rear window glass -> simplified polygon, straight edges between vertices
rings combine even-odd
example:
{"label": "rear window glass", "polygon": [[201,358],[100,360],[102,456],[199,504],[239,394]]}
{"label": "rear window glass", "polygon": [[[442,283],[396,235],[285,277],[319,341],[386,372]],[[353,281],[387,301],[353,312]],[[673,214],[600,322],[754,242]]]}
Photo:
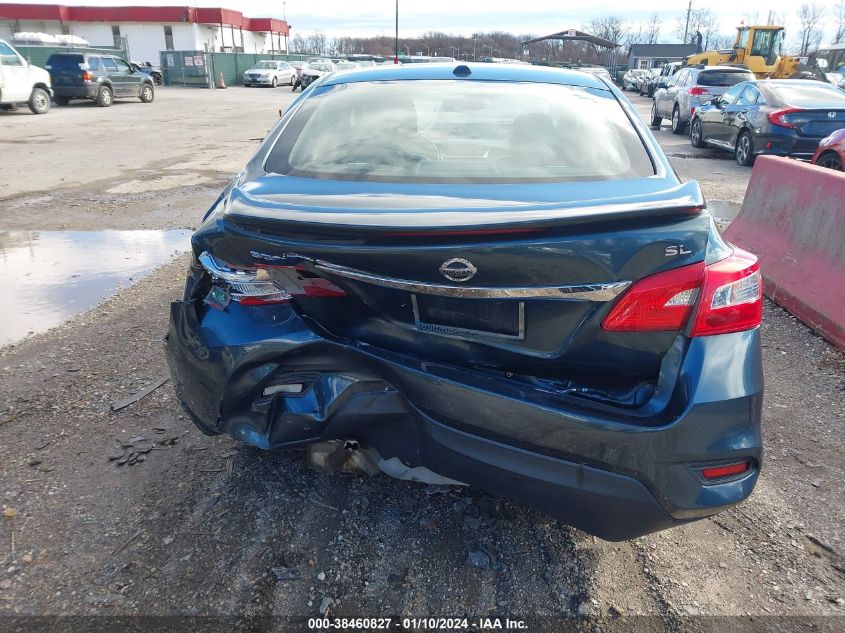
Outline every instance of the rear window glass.
{"label": "rear window glass", "polygon": [[296,112],[269,154],[264,167],[270,172],[312,178],[401,182],[490,182],[494,183],[576,181],[628,179],[654,175],[654,167],[638,133],[617,100],[606,90],[554,84],[452,81],[442,80],[346,83],[321,89]]}
{"label": "rear window glass", "polygon": [[753,73],[747,72],[713,71],[703,71],[698,75],[697,84],[702,86],[721,87],[727,87],[732,86],[744,81],[753,81],[755,77]]}
{"label": "rear window glass", "polygon": [[767,85],[768,90],[774,93],[778,100],[789,105],[801,107],[824,107],[830,105],[841,108],[845,106],[845,93],[827,84],[820,83],[805,85]]}
{"label": "rear window glass", "polygon": [[53,69],[73,68],[78,69],[80,64],[84,63],[84,58],[82,55],[72,54],[54,54],[49,57],[47,64]]}

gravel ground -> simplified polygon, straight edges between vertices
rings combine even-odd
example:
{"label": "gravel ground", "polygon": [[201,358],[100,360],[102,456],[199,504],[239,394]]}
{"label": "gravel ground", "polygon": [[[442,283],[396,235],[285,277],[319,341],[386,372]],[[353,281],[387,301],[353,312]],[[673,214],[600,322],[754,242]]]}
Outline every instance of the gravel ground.
{"label": "gravel ground", "polygon": [[[381,477],[329,474],[309,470],[301,452],[265,453],[224,438],[203,437],[179,409],[168,382],[132,406],[113,413],[108,405],[167,376],[162,344],[170,301],[180,294],[186,258],[182,257],[67,324],[0,349],[0,610],[0,630],[12,614],[141,615],[214,615],[213,623],[230,626],[218,616],[239,616],[238,625],[262,631],[285,621],[265,618],[328,615],[392,616],[545,617],[533,630],[547,630],[556,622],[592,630],[845,630],[845,486],[845,358],[785,312],[767,303],[763,325],[766,393],[763,424],[768,455],[757,489],[747,502],[716,517],[625,543],[605,543],[509,501],[466,488],[436,488]],[[50,186],[49,192],[23,189],[0,204],[0,227],[29,229],[193,227],[224,181],[247,157],[288,91],[229,89],[226,93],[161,89],[150,114],[174,117],[188,104],[208,120],[218,120],[225,151],[205,135],[199,153],[188,134],[172,160],[148,152],[122,159],[133,176],[119,175],[86,190],[79,184]],[[674,158],[673,162],[684,177],[701,177],[707,197],[734,200],[748,175],[715,158]],[[125,108],[96,111],[105,119],[91,131],[106,140],[125,117]],[[152,192],[131,192],[143,171],[154,181],[162,170],[180,174]],[[122,466],[108,459],[126,453],[123,444],[143,448],[144,461]],[[36,124],[59,126],[66,111],[58,108]],[[59,154],[52,177],[71,179]],[[164,124],[157,119],[138,127],[150,134]],[[11,145],[0,144],[0,160],[8,165]],[[727,175],[715,182],[713,172],[724,167]],[[104,144],[115,161],[121,149]]]}

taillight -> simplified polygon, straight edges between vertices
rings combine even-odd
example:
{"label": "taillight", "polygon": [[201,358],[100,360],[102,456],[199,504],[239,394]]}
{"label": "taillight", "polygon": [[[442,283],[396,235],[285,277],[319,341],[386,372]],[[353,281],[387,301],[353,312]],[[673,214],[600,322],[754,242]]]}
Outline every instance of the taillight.
{"label": "taillight", "polygon": [[291,295],[273,281],[266,270],[255,268],[236,268],[218,261],[209,252],[203,252],[198,258],[199,262],[217,283],[224,286],[222,294],[220,288],[213,287],[209,293],[210,301],[207,297],[207,302],[214,307],[225,308],[228,303],[228,298],[244,305],[256,306],[282,303],[291,300]]}
{"label": "taillight", "polygon": [[83,71],[82,76],[82,80],[88,82],[92,81],[91,74],[87,71]]}
{"label": "taillight", "polygon": [[[255,306],[281,303],[289,301],[293,296],[303,296],[319,298],[342,297],[346,295],[345,291],[335,285],[325,278],[314,276],[294,266],[281,266],[259,265],[253,268],[237,268],[221,262],[207,252],[203,252],[198,258],[200,263],[218,283],[222,283],[232,299],[242,305]],[[221,302],[217,297],[212,305],[217,305]]]}
{"label": "taillight", "polygon": [[734,249],[733,255],[705,267],[704,289],[701,295],[699,308],[691,332],[691,336],[700,336],[729,333],[751,329],[760,325],[762,317],[762,281],[757,258],[752,254],[739,249]]}
{"label": "taillight", "polygon": [[634,332],[679,330],[683,328],[690,314],[701,286],[704,275],[704,263],[696,263],[646,277],[637,282],[626,291],[602,323],[603,329],[611,331],[630,331]]}
{"label": "taillight", "polygon": [[767,113],[767,117],[770,123],[777,126],[788,128],[795,128],[795,122],[790,119],[790,115],[801,112],[802,110],[795,108],[784,108]]}
{"label": "taillight", "polygon": [[760,324],[762,313],[762,282],[756,256],[736,248],[731,256],[707,266],[697,263],[646,277],[632,285],[621,297],[602,323],[602,328],[609,331],[643,332],[650,331],[678,331],[684,328],[697,302],[699,307],[694,319],[690,336],[702,336],[735,332],[754,328]]}
{"label": "taillight", "polygon": [[709,96],[710,92],[705,88],[697,86],[693,86],[689,91],[690,96]]}

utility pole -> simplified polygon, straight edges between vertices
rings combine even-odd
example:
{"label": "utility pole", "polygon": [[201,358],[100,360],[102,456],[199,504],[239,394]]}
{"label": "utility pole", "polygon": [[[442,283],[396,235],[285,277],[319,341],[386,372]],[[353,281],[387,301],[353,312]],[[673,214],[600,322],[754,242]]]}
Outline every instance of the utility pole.
{"label": "utility pole", "polygon": [[689,26],[691,14],[692,0],[689,0],[688,5],[686,16],[686,20],[684,36],[684,44],[688,43],[688,38]]}
{"label": "utility pole", "polygon": [[396,0],[395,5],[395,53],[394,64],[398,64],[399,62],[398,56],[399,52],[398,23],[398,18],[399,0]]}

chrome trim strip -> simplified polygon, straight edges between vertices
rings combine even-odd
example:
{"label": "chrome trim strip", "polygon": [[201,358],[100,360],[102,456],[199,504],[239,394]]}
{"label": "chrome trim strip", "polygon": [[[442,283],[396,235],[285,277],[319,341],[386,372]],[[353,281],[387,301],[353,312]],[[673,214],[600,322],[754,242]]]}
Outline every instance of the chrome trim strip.
{"label": "chrome trim strip", "polygon": [[334,264],[317,259],[314,264],[317,269],[334,275],[383,287],[407,291],[411,293],[417,293],[460,298],[481,299],[493,298],[502,299],[542,299],[565,300],[609,301],[615,298],[631,285],[631,281],[561,286],[512,287],[460,287],[436,284],[386,277]]}

